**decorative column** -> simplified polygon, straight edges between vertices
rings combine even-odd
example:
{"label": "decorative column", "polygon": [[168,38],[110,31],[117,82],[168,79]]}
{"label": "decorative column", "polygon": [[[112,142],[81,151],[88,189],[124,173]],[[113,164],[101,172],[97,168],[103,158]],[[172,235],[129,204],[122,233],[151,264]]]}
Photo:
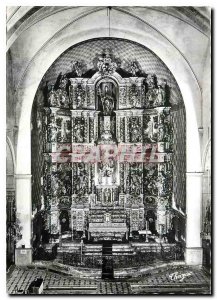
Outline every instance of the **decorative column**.
{"label": "decorative column", "polygon": [[186,264],[191,265],[202,265],[202,252],[201,235],[202,209],[202,178],[203,172],[186,172],[186,179],[187,185],[186,190],[187,194],[186,201],[186,243],[185,260]]}
{"label": "decorative column", "polygon": [[125,119],[125,142],[129,143],[129,116],[126,116]]}
{"label": "decorative column", "polygon": [[15,174],[16,184],[16,214],[17,220],[16,220],[18,227],[17,229],[21,238],[17,242],[15,252],[15,264],[20,266],[29,265],[32,263],[32,256],[31,233],[32,212],[31,189],[31,176],[33,175],[27,174]]}

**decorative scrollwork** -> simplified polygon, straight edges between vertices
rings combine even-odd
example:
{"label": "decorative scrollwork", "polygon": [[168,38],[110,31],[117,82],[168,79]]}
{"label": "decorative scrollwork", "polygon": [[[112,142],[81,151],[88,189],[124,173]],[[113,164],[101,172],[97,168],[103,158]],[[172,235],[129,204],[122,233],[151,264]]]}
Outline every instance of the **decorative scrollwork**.
{"label": "decorative scrollwork", "polygon": [[131,106],[131,107],[135,108],[139,106],[140,105],[140,101],[139,96],[140,98],[140,93],[139,89],[136,84],[132,84],[129,88],[129,102]]}
{"label": "decorative scrollwork", "polygon": [[59,200],[59,207],[70,208],[71,207],[71,203],[72,203],[71,197],[61,197]]}
{"label": "decorative scrollwork", "polygon": [[101,74],[102,75],[109,75],[113,74],[116,70],[118,66],[118,61],[114,56],[112,52],[112,49],[105,49],[102,54],[97,57],[97,62],[96,64],[97,68]]}
{"label": "decorative scrollwork", "polygon": [[130,141],[133,143],[142,142],[142,133],[141,118],[139,117],[132,117],[130,120]]}

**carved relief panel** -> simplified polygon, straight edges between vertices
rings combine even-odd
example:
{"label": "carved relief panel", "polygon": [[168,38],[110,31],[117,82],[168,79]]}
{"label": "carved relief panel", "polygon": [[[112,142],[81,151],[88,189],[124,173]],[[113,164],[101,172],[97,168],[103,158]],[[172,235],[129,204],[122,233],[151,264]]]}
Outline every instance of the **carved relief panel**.
{"label": "carved relief panel", "polygon": [[131,232],[134,231],[138,231],[139,229],[140,220],[139,215],[140,217],[139,213],[139,209],[133,209],[132,211],[131,209],[130,218],[130,226]]}
{"label": "carved relief panel", "polygon": [[109,79],[104,79],[98,83],[96,87],[97,103],[97,107],[100,112],[105,116],[110,116],[114,114],[114,110],[116,110],[117,102],[117,88],[113,82]]}
{"label": "carved relief panel", "polygon": [[76,210],[76,224],[75,222],[76,227],[75,227],[77,231],[82,231],[86,228],[84,226],[85,224],[84,225],[85,219],[85,214],[83,210]]}
{"label": "carved relief panel", "polygon": [[129,193],[132,195],[139,195],[143,193],[143,188],[142,184],[143,180],[143,167],[142,163],[130,163],[129,166],[129,173],[128,173],[130,185]]}
{"label": "carved relief panel", "polygon": [[142,143],[142,117],[137,117],[135,116],[130,118],[129,126],[130,130],[129,129],[130,135],[130,142],[135,143]]}
{"label": "carved relief panel", "polygon": [[77,117],[73,117],[72,124],[73,125],[72,140],[75,143],[84,143],[87,139],[87,135],[84,134],[87,132],[87,121],[83,116],[79,117],[81,116]]}
{"label": "carved relief panel", "polygon": [[48,104],[50,107],[69,108],[70,108],[69,89],[68,79],[67,79],[65,75],[60,74],[57,79],[56,84],[51,86],[51,90],[50,91],[48,94]]}
{"label": "carved relief panel", "polygon": [[89,169],[89,165],[82,162],[78,163],[73,163],[73,194],[81,195],[85,195],[91,192],[91,177],[90,179],[91,174]]}
{"label": "carved relief panel", "polygon": [[148,75],[144,83],[145,89],[143,93],[142,92],[143,97],[144,107],[147,108],[151,108],[160,106],[161,107],[166,106],[170,106],[170,88],[165,79],[164,81],[159,84],[157,76],[154,74],[152,75]]}

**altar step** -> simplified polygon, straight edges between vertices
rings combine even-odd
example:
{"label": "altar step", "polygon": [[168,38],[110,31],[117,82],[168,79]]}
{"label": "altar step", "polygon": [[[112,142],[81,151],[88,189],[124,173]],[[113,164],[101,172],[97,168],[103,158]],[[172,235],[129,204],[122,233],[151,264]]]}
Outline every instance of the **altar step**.
{"label": "altar step", "polygon": [[138,249],[141,253],[153,252],[154,253],[159,253],[163,250],[164,251],[169,251],[173,246],[174,248],[175,244],[161,243],[138,243],[134,242],[131,244],[134,249]]}
{"label": "altar step", "polygon": [[80,243],[70,242],[64,242],[57,248],[57,252],[60,251],[79,253],[80,251],[81,246]]}
{"label": "altar step", "polygon": [[131,247],[133,246],[130,244],[113,244],[112,247],[112,251],[113,255],[133,255],[135,251],[135,247]]}
{"label": "altar step", "polygon": [[98,244],[100,245],[96,245],[86,244],[83,247],[83,254],[86,255],[101,255],[102,253],[102,245]]}
{"label": "altar step", "polygon": [[[138,250],[142,253],[148,253],[152,252],[155,253],[159,253],[162,251],[169,251],[173,246],[174,248],[175,244],[161,243],[163,244],[155,243],[137,243],[133,242],[133,243],[124,244],[120,244],[112,243],[112,254],[115,255],[128,255],[132,254],[132,255]],[[77,253],[77,254],[81,252],[81,243],[69,242],[63,242],[62,245],[57,248],[57,253],[69,252],[70,253]],[[83,256],[84,255],[101,255],[103,250],[103,248],[102,244],[83,244],[82,249]],[[105,244],[106,246],[106,241]]]}

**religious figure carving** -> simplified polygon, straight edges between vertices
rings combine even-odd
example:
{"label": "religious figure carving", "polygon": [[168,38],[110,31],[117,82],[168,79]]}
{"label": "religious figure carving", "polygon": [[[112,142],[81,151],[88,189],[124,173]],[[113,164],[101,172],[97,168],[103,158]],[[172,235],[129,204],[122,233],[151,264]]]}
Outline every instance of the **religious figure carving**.
{"label": "religious figure carving", "polygon": [[130,189],[132,194],[136,194],[137,195],[141,193],[142,173],[142,171],[139,165],[135,163],[133,163],[132,165],[131,163],[130,174],[130,180],[131,184]]}
{"label": "religious figure carving", "polygon": [[76,94],[75,92],[76,96],[75,94],[76,98],[76,108],[82,108],[85,100],[85,91],[81,85],[79,84],[76,89]]}
{"label": "religious figure carving", "polygon": [[57,106],[62,107],[68,108],[69,106],[69,99],[65,90],[61,89],[58,89],[55,93],[57,101]]}
{"label": "religious figure carving", "polygon": [[66,192],[67,195],[71,195],[71,188],[72,190],[71,185],[71,179],[69,175],[65,175],[67,176],[64,176],[64,184]]}
{"label": "religious figure carving", "polygon": [[107,223],[111,222],[111,214],[109,213],[105,213],[105,222]]}
{"label": "religious figure carving", "polygon": [[114,108],[114,100],[112,96],[110,95],[109,94],[109,90],[107,84],[105,87],[104,96],[101,97],[102,104],[103,108],[103,111],[104,115],[111,115]]}
{"label": "religious figure carving", "polygon": [[165,97],[165,93],[163,87],[160,85],[158,85],[157,96],[157,97],[154,104],[156,106],[162,106],[164,105]]}
{"label": "religious figure carving", "polygon": [[108,75],[114,73],[117,68],[117,64],[114,59],[109,49],[106,49],[102,55],[98,57],[97,67],[99,71],[102,75]]}
{"label": "religious figure carving", "polygon": [[61,206],[65,206],[69,208],[70,208],[71,204],[71,198],[69,197],[61,197],[59,201],[59,205]]}
{"label": "religious figure carving", "polygon": [[139,105],[139,95],[138,86],[137,88],[136,84],[132,84],[130,88],[129,89],[129,97],[130,103],[134,109],[136,107]]}
{"label": "religious figure carving", "polygon": [[159,124],[158,129],[158,141],[160,142],[164,140],[164,128],[163,124]]}
{"label": "religious figure carving", "polygon": [[145,142],[149,142],[150,139],[152,135],[152,126],[151,117],[149,115],[145,115],[143,116],[143,120],[144,136],[144,140]]}
{"label": "religious figure carving", "polygon": [[85,165],[84,167],[83,163],[79,163],[77,169],[77,174],[75,180],[75,184],[77,193],[80,194],[85,194],[87,191],[87,187],[88,175],[86,170],[85,169]]}
{"label": "religious figure carving", "polygon": [[57,138],[57,134],[58,130],[56,124],[55,119],[53,116],[51,119],[51,123],[49,125],[48,133],[50,142],[56,142]]}
{"label": "religious figure carving", "polygon": [[81,77],[83,73],[84,74],[87,70],[87,67],[84,61],[71,61],[71,64],[72,74],[75,73],[76,75],[76,77]]}
{"label": "religious figure carving", "polygon": [[164,105],[167,106],[171,106],[170,100],[171,90],[170,86],[167,84],[167,80],[164,80]]}
{"label": "religious figure carving", "polygon": [[59,88],[60,89],[65,90],[66,88],[66,87],[68,80],[66,76],[67,75],[63,75],[60,81]]}
{"label": "religious figure carving", "polygon": [[149,89],[146,95],[146,96],[148,103],[148,107],[150,107],[155,106],[156,100],[157,99],[158,91],[157,89]]}
{"label": "religious figure carving", "polygon": [[147,79],[146,80],[147,90],[145,103],[145,107],[149,108],[150,107],[156,106],[158,94],[158,84],[156,75],[148,75]]}
{"label": "religious figure carving", "polygon": [[84,120],[82,119],[76,118],[75,120],[76,122],[74,123],[76,123],[74,127],[74,141],[77,143],[83,143],[84,141]]}
{"label": "religious figure carving", "polygon": [[57,174],[51,174],[51,192],[54,197],[58,196],[60,184],[60,182]]}
{"label": "religious figure carving", "polygon": [[113,139],[114,140],[110,130],[104,130],[102,133],[98,142],[99,144],[104,143],[104,144],[109,143],[107,144],[114,143]]}
{"label": "religious figure carving", "polygon": [[106,188],[105,190],[104,188],[104,203],[109,204],[111,203],[111,190]]}
{"label": "religious figure carving", "polygon": [[140,70],[138,65],[137,61],[132,61],[131,66],[130,64],[130,69],[133,77],[135,77]]}
{"label": "religious figure carving", "polygon": [[139,62],[135,59],[132,60],[131,58],[129,59],[125,59],[123,62],[123,67],[125,71],[126,72],[128,73],[128,77],[133,77],[140,76],[144,75],[142,71],[141,64],[140,66]]}
{"label": "religious figure carving", "polygon": [[141,142],[142,137],[141,134],[141,126],[139,124],[139,119],[137,118],[131,118],[131,132],[130,130],[131,138],[131,142],[137,143],[135,142]]}
{"label": "religious figure carving", "polygon": [[114,165],[114,160],[112,159],[108,160],[107,162],[103,163],[100,164],[100,169],[101,177],[111,177],[113,175],[115,164]]}
{"label": "religious figure carving", "polygon": [[59,103],[54,90],[54,85],[51,86],[51,91],[49,92],[48,101],[49,106],[54,107],[52,106],[56,107],[54,106],[59,106]]}

